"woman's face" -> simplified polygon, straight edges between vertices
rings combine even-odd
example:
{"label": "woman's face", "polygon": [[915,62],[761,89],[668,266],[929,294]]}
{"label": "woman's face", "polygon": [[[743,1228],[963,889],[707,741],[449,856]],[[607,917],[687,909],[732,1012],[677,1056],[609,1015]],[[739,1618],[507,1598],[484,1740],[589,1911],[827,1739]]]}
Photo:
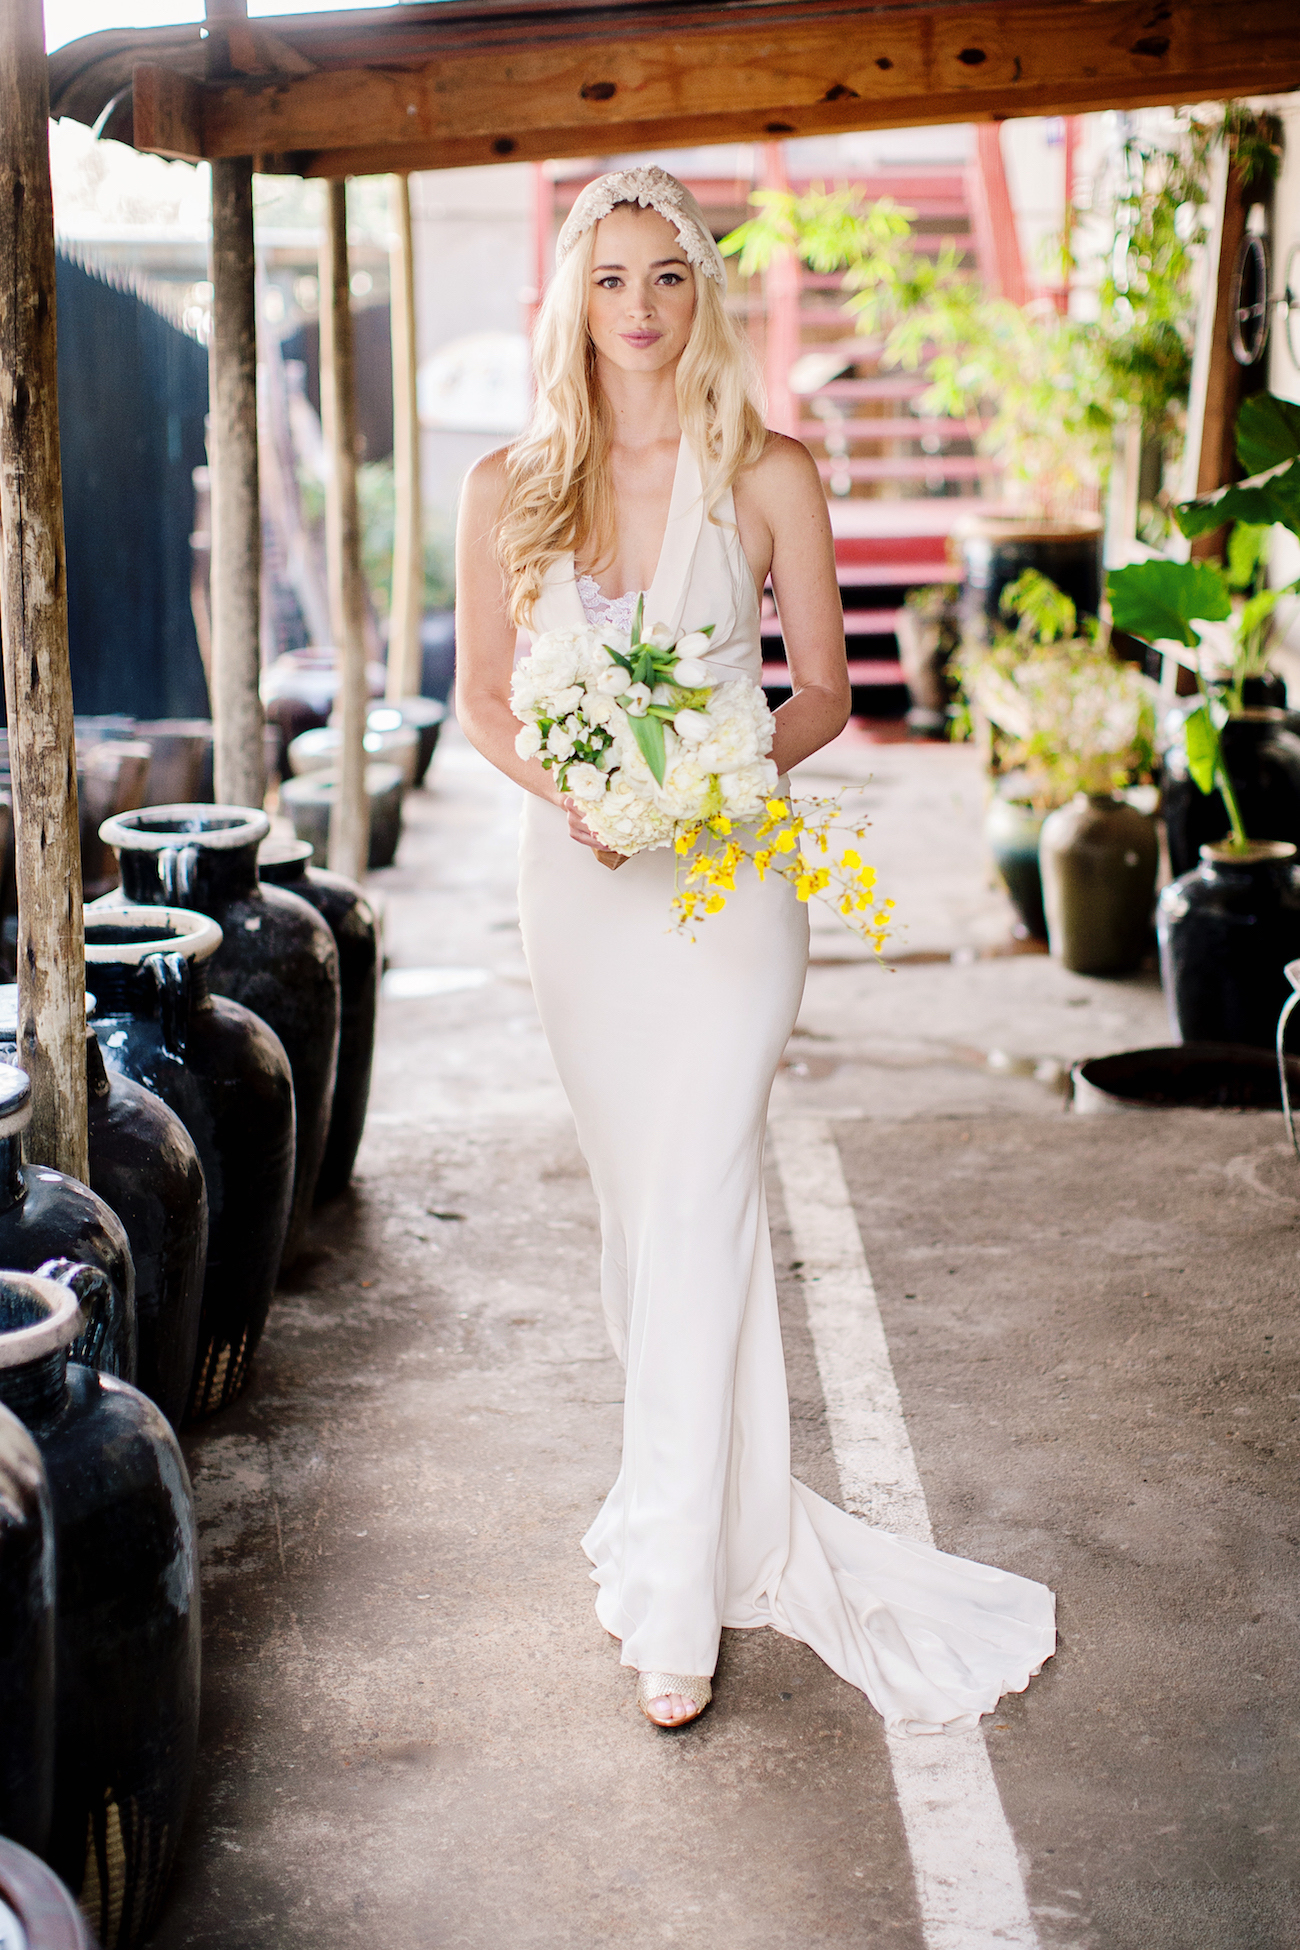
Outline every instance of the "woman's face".
{"label": "woman's face", "polygon": [[681,247],[675,227],[657,211],[622,204],[597,224],[588,302],[588,328],[599,357],[625,372],[655,372],[676,363],[690,336],[695,304],[694,272]]}

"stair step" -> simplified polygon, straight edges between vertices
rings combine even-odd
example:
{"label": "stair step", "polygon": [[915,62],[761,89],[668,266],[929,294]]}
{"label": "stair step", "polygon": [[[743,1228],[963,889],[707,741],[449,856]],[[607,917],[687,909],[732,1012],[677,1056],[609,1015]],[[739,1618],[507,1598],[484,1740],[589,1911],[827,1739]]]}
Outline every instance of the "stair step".
{"label": "stair step", "polygon": [[915,457],[820,460],[816,463],[823,480],[837,473],[847,473],[852,481],[889,481],[922,480],[935,477],[951,480],[977,480],[994,474],[996,470],[988,459],[975,455],[924,455]]}
{"label": "stair step", "polygon": [[939,561],[900,560],[875,564],[850,564],[837,562],[837,580],[841,589],[889,586],[908,587],[961,582],[964,578],[964,564]]}
{"label": "stair step", "polygon": [[[844,611],[844,627],[846,636],[887,636],[895,634],[901,610],[895,608],[885,609],[852,609]],[[779,638],[782,634],[780,619],[772,615],[761,620],[761,633],[764,638]]]}
{"label": "stair step", "polygon": [[[849,682],[856,688],[881,687],[897,687],[905,683],[900,663],[883,660],[849,659],[848,666]],[[762,686],[767,690],[792,689],[788,667],[783,663],[765,662],[762,667]]]}
{"label": "stair step", "polygon": [[920,418],[911,415],[889,418],[852,417],[836,421],[812,418],[799,422],[798,433],[802,440],[824,440],[831,431],[853,441],[872,440],[919,439],[925,436],[935,436],[946,439],[972,439],[985,423],[979,422],[972,433],[971,423],[950,417]]}

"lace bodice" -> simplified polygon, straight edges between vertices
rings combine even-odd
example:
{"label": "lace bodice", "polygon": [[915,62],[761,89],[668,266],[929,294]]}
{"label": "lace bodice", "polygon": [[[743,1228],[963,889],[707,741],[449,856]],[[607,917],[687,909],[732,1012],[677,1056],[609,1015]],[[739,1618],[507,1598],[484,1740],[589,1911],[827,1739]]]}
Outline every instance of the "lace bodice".
{"label": "lace bodice", "polygon": [[588,624],[593,628],[607,632],[630,633],[640,592],[633,591],[611,599],[604,595],[594,577],[581,573],[576,580],[577,592]]}

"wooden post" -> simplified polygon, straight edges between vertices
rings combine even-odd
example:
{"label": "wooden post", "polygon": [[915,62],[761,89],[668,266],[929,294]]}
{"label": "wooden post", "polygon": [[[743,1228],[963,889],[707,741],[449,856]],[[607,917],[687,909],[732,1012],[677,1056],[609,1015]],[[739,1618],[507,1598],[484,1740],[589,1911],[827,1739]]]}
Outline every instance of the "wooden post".
{"label": "wooden post", "polygon": [[[768,423],[774,430],[798,438],[799,408],[790,386],[790,372],[800,353],[802,339],[800,309],[803,272],[801,261],[793,251],[777,251],[764,278],[766,317],[764,372],[768,404]],[[780,142],[763,144],[763,188],[784,191],[789,187],[784,147]]]}
{"label": "wooden post", "polygon": [[341,735],[340,789],[330,815],[329,867],[359,880],[368,868],[369,816],[365,784],[364,741],[368,700],[365,663],[364,612],[356,470],[355,358],[350,301],[345,179],[328,180],[328,207],[320,261],[320,360],[322,423],[329,463],[326,502],[326,538],[331,619],[339,663],[340,683],[336,713]]}
{"label": "wooden post", "polygon": [[29,1159],[88,1180],[84,945],[72,688],[69,663],[57,387],[55,254],[48,143],[48,88],[42,0],[6,0],[0,16],[0,610],[16,845],[18,921],[19,1060],[31,1077],[34,1110],[25,1145]]}
{"label": "wooden post", "polygon": [[417,396],[417,356],[412,224],[408,176],[392,176],[392,215],[394,239],[390,260],[390,303],[393,387],[395,528],[388,644],[387,697],[393,701],[420,694],[422,678],[423,545],[420,467],[420,433]]}
{"label": "wooden post", "polygon": [[[212,163],[212,246],[213,324],[210,352],[211,576],[211,704],[214,727],[215,792],[218,802],[260,808],[265,792],[263,714],[260,698],[261,538],[256,387],[256,320],[251,157],[219,159]],[[208,21],[246,21],[246,0],[205,0]],[[213,76],[231,71],[229,35],[211,34]]]}

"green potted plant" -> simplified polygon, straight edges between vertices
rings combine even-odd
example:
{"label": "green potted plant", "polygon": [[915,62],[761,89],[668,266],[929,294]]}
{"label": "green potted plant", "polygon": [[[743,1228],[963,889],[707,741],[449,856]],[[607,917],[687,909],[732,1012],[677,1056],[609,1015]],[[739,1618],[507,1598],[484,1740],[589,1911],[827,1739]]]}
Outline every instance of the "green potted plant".
{"label": "green potted plant", "polygon": [[1176,508],[1177,523],[1189,537],[1214,532],[1229,521],[1240,523],[1230,542],[1227,572],[1218,563],[1151,561],[1112,573],[1107,584],[1116,625],[1182,658],[1197,675],[1198,693],[1165,766],[1172,859],[1176,837],[1184,857],[1195,839],[1174,792],[1184,768],[1188,787],[1208,810],[1209,828],[1192,861],[1161,894],[1157,917],[1162,973],[1175,1033],[1181,1041],[1216,1041],[1270,1047],[1288,991],[1284,968],[1300,954],[1300,893],[1294,861],[1300,830],[1300,742],[1287,729],[1281,711],[1243,703],[1267,656],[1265,629],[1278,602],[1296,589],[1259,588],[1266,535],[1278,523],[1300,536],[1300,405],[1262,393],[1244,403],[1236,425],[1237,453],[1249,476]]}
{"label": "green potted plant", "polygon": [[1136,670],[1113,659],[1090,618],[1080,630],[1073,602],[1037,571],[1027,569],[1003,595],[1001,610],[1010,623],[989,646],[971,645],[961,659],[961,676],[973,713],[993,727],[1002,787],[991,803],[986,829],[995,858],[1028,927],[1030,919],[1024,893],[1032,828],[1037,824],[1037,859],[1048,940],[1055,955],[1076,972],[1114,975],[1137,966],[1147,944],[1158,852],[1153,820],[1119,795],[1148,774],[1154,759],[1154,686]]}

